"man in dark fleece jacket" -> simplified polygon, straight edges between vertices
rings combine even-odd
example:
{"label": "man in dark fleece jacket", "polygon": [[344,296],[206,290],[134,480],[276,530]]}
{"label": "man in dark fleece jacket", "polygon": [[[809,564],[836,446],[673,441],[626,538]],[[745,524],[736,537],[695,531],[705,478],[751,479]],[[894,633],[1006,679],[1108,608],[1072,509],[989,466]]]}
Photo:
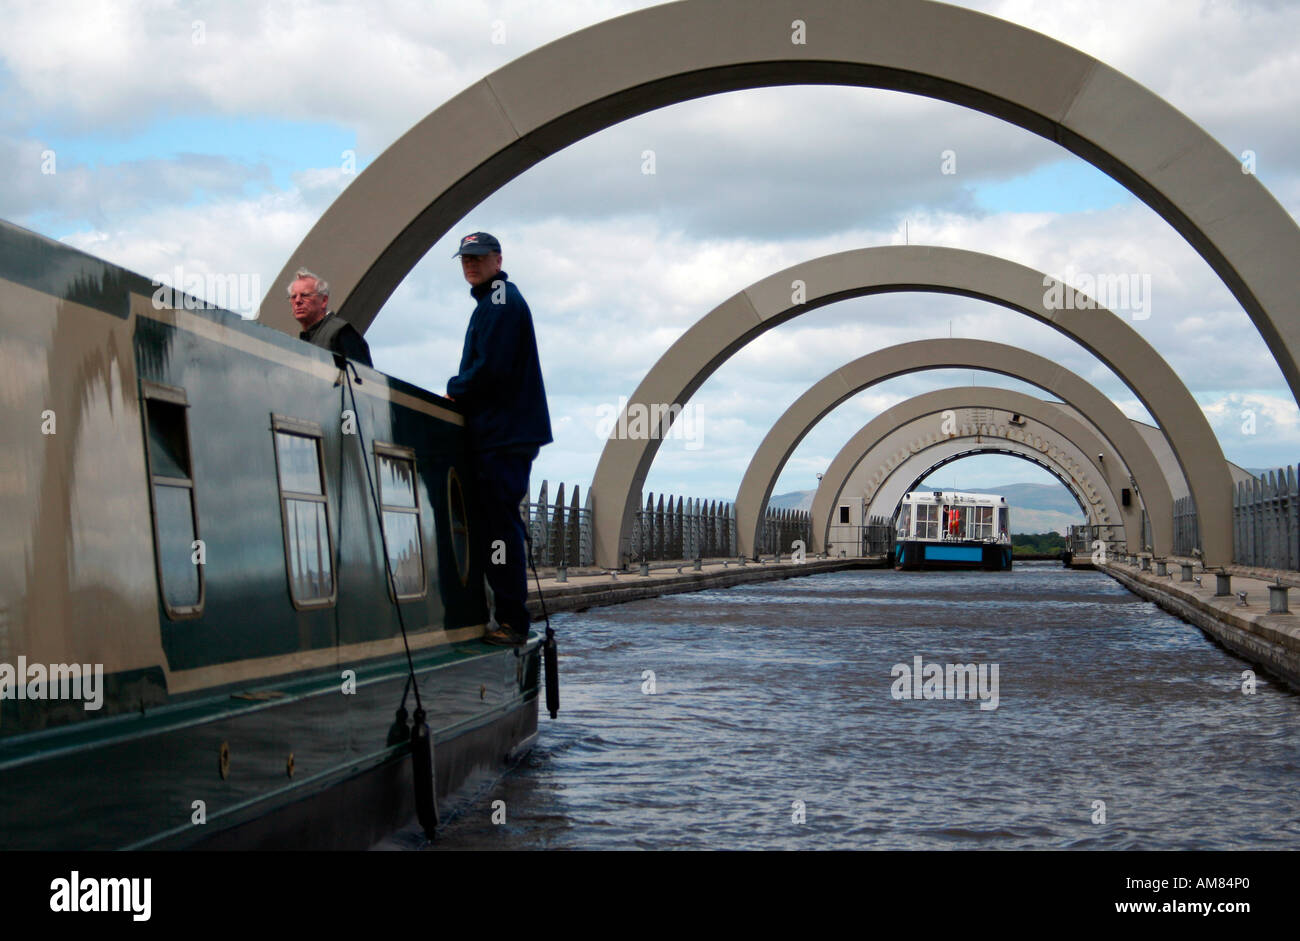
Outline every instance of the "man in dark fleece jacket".
{"label": "man in dark fleece jacket", "polygon": [[476,552],[485,562],[487,578],[494,595],[497,627],[484,634],[487,643],[515,645],[525,642],[530,621],[526,608],[525,528],[518,508],[527,493],[530,469],[540,447],[553,441],[530,309],[503,269],[500,243],[491,235],[480,232],[463,237],[457,254],[477,305],[469,321],[458,374],[447,382],[447,396],[458,404],[464,413],[480,511]]}

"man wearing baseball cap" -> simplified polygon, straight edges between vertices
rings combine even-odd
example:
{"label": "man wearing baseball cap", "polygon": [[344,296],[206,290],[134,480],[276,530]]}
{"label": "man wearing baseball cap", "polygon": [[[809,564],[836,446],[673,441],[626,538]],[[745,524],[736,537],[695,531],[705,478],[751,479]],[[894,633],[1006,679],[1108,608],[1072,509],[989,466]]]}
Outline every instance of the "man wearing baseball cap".
{"label": "man wearing baseball cap", "polygon": [[456,254],[477,305],[470,318],[458,374],[447,382],[447,394],[465,413],[471,463],[480,510],[476,553],[485,561],[486,575],[494,596],[496,625],[483,636],[486,643],[512,646],[526,642],[528,631],[525,530],[518,506],[528,493],[530,467],[541,446],[553,441],[530,308],[503,268],[500,242],[487,232],[475,232],[462,238]]}

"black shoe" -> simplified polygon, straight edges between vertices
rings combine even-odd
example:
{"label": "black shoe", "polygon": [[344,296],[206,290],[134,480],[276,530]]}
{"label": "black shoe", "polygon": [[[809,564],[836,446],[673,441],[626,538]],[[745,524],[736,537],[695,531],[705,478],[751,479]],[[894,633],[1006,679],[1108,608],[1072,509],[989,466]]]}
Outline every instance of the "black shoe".
{"label": "black shoe", "polygon": [[502,624],[493,629],[486,631],[482,638],[484,643],[500,646],[521,646],[527,642],[527,633],[514,631],[509,625]]}

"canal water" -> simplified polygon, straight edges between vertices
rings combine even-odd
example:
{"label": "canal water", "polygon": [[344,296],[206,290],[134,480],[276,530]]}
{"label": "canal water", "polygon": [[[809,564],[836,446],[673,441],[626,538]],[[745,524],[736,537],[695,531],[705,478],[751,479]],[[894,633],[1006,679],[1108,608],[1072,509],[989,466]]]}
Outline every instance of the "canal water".
{"label": "canal water", "polygon": [[[1010,573],[900,573],[884,570],[851,571],[672,596],[552,616],[561,646],[562,709],[556,722],[542,714],[539,744],[515,771],[481,786],[443,827],[433,850],[470,849],[1300,849],[1300,696],[1260,674],[1253,694],[1242,693],[1245,662],[1101,573],[1063,570],[1057,563],[1021,563]],[[903,674],[919,663],[929,688]],[[976,666],[968,685],[964,669],[947,670],[948,664]]]}

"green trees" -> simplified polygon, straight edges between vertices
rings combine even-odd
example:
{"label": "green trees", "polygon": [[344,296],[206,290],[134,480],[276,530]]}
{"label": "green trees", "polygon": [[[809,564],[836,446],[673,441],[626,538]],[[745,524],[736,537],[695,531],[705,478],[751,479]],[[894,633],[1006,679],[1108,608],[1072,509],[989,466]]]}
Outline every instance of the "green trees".
{"label": "green trees", "polygon": [[1038,554],[1052,554],[1062,551],[1066,546],[1066,540],[1064,536],[1054,532],[1037,534],[1013,534],[1011,538],[1013,549],[1013,555]]}

